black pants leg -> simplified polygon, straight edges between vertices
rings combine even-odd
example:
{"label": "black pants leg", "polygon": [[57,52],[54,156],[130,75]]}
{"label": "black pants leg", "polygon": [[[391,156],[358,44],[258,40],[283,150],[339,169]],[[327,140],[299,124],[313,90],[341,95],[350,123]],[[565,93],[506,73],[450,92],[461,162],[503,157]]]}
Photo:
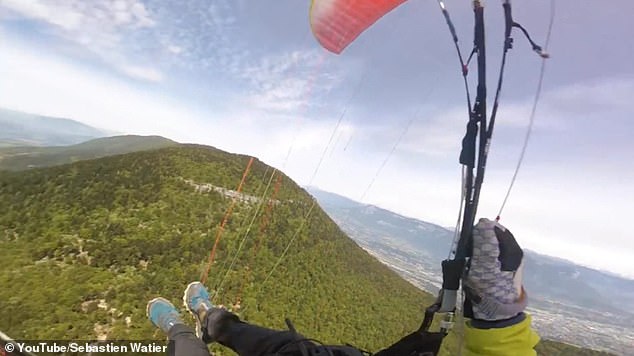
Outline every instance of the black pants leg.
{"label": "black pants leg", "polygon": [[217,342],[233,350],[241,356],[260,356],[272,354],[299,350],[300,347],[309,347],[314,345],[307,341],[302,341],[302,336],[290,331],[282,331],[274,330],[246,323],[242,321],[235,315],[223,309],[214,308],[207,313],[206,320],[206,326],[203,331],[205,335],[204,340],[207,342]]}
{"label": "black pants leg", "polygon": [[172,342],[168,347],[168,356],[210,356],[207,346],[203,341],[196,337],[195,332],[192,327],[182,324],[176,324],[168,331],[168,339]]}

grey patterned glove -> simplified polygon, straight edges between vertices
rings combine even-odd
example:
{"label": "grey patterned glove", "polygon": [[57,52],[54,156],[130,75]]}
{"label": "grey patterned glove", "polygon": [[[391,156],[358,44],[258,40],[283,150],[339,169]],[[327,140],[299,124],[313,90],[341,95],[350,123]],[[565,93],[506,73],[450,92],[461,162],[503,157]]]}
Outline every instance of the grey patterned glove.
{"label": "grey patterned glove", "polygon": [[469,269],[463,281],[463,288],[466,294],[465,311],[465,316],[478,320],[489,321],[498,321],[512,319],[522,315],[527,303],[527,298],[522,286],[523,252],[510,231],[497,222],[483,218],[475,226],[473,232],[473,248]]}

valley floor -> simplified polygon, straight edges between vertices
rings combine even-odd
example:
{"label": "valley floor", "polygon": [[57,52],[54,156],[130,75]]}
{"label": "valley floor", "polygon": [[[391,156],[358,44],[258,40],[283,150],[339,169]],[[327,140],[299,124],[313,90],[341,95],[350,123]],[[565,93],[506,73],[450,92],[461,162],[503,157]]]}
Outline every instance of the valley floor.
{"label": "valley floor", "polygon": [[[534,326],[542,338],[560,341],[591,349],[616,353],[620,355],[627,355],[631,353],[634,342],[634,330],[604,323],[597,322],[569,315],[562,311],[560,312],[532,307],[527,310],[532,314]],[[437,294],[442,282],[441,276],[436,271],[430,271],[430,266],[402,255],[396,255],[393,250],[384,250],[375,244],[371,244],[359,239],[354,239],[357,243],[376,258],[394,270],[404,278],[419,288],[433,294]]]}

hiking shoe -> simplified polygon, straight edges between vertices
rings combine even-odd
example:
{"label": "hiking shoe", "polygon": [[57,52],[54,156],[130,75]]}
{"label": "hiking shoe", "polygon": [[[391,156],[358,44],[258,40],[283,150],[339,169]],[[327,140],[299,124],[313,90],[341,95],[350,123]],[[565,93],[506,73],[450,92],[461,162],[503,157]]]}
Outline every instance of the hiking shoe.
{"label": "hiking shoe", "polygon": [[169,329],[176,324],[184,324],[178,312],[172,303],[160,296],[149,301],[146,308],[146,313],[148,317],[153,324],[167,334]]}
{"label": "hiking shoe", "polygon": [[[473,246],[468,273],[463,280],[463,287],[467,297],[471,302],[473,315],[469,318],[480,320],[495,321],[510,319],[523,312],[527,305],[527,299],[522,286],[523,259],[524,253],[512,233],[497,221],[482,218],[474,227],[472,236]],[[467,310],[465,316],[471,313]]]}
{"label": "hiking shoe", "polygon": [[210,300],[210,297],[206,288],[201,282],[196,281],[189,284],[185,290],[183,298],[183,302],[185,307],[192,315],[196,323],[196,334],[201,340],[203,335],[202,330],[205,317],[208,311],[214,307]]}

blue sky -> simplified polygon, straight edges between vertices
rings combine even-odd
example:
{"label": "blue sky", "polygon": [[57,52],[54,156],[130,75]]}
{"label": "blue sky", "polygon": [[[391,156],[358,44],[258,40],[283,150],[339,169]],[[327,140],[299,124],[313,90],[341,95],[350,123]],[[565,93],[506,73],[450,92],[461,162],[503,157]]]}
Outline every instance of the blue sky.
{"label": "blue sky", "polygon": [[[311,35],[308,22],[309,2],[296,0],[228,1],[189,0],[176,3],[156,0],[0,0],[0,106],[40,114],[72,118],[113,132],[163,135],[179,141],[209,144],[228,151],[253,155],[281,169],[302,185],[310,184],[410,216],[448,226],[454,225],[459,205],[460,169],[457,160],[466,117],[463,90],[457,62],[448,31],[435,1],[408,1],[379,21],[339,56],[324,52]],[[634,278],[634,240],[626,227],[634,204],[634,144],[630,138],[634,132],[634,26],[628,17],[634,12],[634,1],[621,0],[603,3],[559,0],[543,92],[526,160],[502,220],[527,248]],[[494,218],[508,185],[522,145],[541,62],[518,33],[509,59],[504,91],[479,212]],[[515,19],[525,25],[539,43],[544,41],[550,13],[550,1],[514,2]],[[502,20],[501,5],[489,0],[487,11],[491,95],[499,60]],[[472,13],[468,2],[447,2],[460,35],[463,52],[469,52],[472,39]],[[412,119],[412,124],[372,187],[363,195],[387,155]],[[334,138],[316,175],[316,167],[334,129]]]}

